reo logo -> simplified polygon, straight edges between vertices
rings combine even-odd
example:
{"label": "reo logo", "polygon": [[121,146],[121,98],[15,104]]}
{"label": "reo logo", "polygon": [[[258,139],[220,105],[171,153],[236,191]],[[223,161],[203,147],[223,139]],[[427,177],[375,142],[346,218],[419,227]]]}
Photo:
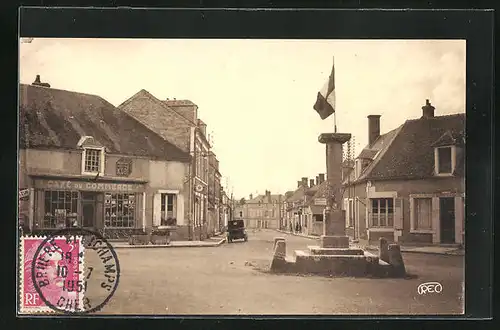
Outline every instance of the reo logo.
{"label": "reo logo", "polygon": [[443,288],[442,289],[442,285],[438,282],[425,282],[427,283],[423,283],[418,286],[417,291],[419,295],[424,295],[430,293],[441,293]]}

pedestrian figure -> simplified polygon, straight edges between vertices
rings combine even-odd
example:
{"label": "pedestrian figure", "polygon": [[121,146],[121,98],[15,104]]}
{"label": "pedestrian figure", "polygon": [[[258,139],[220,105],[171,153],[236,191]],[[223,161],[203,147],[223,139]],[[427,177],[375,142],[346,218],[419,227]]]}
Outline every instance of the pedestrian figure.
{"label": "pedestrian figure", "polygon": [[290,232],[293,233],[293,225],[291,221],[290,224]]}
{"label": "pedestrian figure", "polygon": [[299,231],[299,224],[297,221],[295,228],[295,232],[298,233]]}

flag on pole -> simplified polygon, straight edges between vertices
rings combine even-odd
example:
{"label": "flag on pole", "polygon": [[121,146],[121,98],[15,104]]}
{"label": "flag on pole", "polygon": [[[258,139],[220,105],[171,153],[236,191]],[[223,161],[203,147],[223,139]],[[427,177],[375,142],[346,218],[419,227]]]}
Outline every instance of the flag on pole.
{"label": "flag on pole", "polygon": [[323,121],[325,119],[335,112],[335,76],[334,63],[332,69],[330,76],[328,80],[323,87],[318,93],[316,102],[313,108],[317,111]]}

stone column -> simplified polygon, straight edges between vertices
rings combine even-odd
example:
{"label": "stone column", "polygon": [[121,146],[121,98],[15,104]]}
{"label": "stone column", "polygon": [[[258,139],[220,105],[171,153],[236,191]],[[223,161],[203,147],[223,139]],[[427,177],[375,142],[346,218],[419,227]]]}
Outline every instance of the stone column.
{"label": "stone column", "polygon": [[345,232],[345,211],[341,211],[342,191],[342,145],[351,139],[351,134],[345,133],[323,133],[318,137],[319,142],[326,144],[326,163],[328,188],[327,204],[325,212],[325,216],[323,226],[323,234],[320,239],[321,248],[349,248],[349,239]]}

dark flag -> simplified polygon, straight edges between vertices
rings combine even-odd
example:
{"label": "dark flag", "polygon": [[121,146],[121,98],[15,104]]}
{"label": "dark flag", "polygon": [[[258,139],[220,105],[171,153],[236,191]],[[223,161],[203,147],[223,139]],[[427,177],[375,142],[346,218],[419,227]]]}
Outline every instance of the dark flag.
{"label": "dark flag", "polygon": [[323,121],[325,119],[335,112],[335,76],[334,63],[332,69],[330,76],[328,80],[323,87],[317,94],[317,100],[313,108],[317,111]]}

